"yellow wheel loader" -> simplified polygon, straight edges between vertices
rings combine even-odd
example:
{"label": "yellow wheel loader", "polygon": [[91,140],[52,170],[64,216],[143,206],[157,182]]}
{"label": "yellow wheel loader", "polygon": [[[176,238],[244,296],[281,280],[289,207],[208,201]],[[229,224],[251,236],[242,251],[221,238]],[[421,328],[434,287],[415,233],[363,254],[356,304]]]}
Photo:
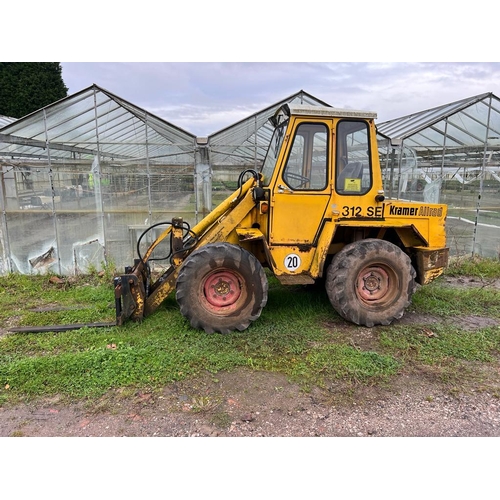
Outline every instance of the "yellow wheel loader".
{"label": "yellow wheel loader", "polygon": [[[153,313],[174,290],[181,311],[193,327],[212,332],[228,333],[235,330],[243,331],[258,318],[267,301],[267,269],[284,285],[311,284],[324,280],[327,294],[334,309],[346,320],[369,327],[379,324],[386,325],[403,316],[418,283],[423,285],[442,274],[448,262],[445,227],[447,205],[388,200],[384,195],[376,136],[375,113],[322,107],[289,104],[281,107],[271,120],[275,128],[261,171],[247,170],[241,173],[238,189],[192,229],[180,218],[174,218],[147,250],[123,275],[115,278],[116,323],[120,325],[129,319],[138,321]],[[169,251],[167,269],[155,280],[151,278],[150,261],[162,242],[168,243]]]}

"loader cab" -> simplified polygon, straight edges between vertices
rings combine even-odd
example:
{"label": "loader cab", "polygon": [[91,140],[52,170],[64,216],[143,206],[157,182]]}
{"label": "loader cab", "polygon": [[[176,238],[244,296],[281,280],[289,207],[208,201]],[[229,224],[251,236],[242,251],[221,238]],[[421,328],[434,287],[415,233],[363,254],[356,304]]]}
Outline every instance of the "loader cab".
{"label": "loader cab", "polygon": [[[317,246],[325,221],[331,219],[335,212],[348,217],[359,217],[358,208],[373,188],[373,173],[371,137],[374,133],[373,120],[376,114],[318,106],[290,105],[282,106],[272,121],[276,128],[261,171],[263,188],[268,191],[269,200],[268,239],[269,247],[299,245],[302,252]],[[344,207],[354,207],[351,212]]]}
{"label": "loader cab", "polygon": [[[372,174],[370,121],[376,117],[375,113],[330,108],[321,106],[285,105],[271,119],[275,129],[261,172],[264,186],[268,187],[278,182],[282,191],[295,192],[308,192],[312,194],[333,188],[336,194],[343,196],[358,196],[366,194],[372,188],[373,178]],[[277,166],[281,173],[276,172]]]}

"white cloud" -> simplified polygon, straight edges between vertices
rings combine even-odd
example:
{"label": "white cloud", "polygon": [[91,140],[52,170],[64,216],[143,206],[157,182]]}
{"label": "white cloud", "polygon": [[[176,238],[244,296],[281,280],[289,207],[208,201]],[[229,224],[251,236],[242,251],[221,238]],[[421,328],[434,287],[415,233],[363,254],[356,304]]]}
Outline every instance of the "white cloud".
{"label": "white cloud", "polygon": [[234,123],[302,89],[333,106],[377,111],[380,122],[486,92],[493,92],[500,97],[500,63],[394,62],[373,62],[361,63],[339,62],[272,62],[262,63],[258,62],[148,63],[62,63],[64,81],[72,94],[94,83],[135,104],[196,135],[208,135]]}

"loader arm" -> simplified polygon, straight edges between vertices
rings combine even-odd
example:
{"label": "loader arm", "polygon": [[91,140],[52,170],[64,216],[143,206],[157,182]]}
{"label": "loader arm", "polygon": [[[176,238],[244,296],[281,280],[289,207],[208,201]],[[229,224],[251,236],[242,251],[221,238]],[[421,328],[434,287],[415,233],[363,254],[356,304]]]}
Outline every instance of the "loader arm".
{"label": "loader arm", "polygon": [[[186,237],[184,235],[182,218],[173,218],[171,226],[164,230],[150,246],[142,258],[137,260],[132,268],[126,268],[124,275],[115,278],[115,292],[116,324],[121,325],[128,319],[139,321],[153,313],[175,288],[179,271],[184,261],[192,251],[208,243],[226,241],[228,237],[255,205],[252,188],[259,181],[253,176],[218,206],[192,229]],[[166,270],[155,282],[151,283],[149,266],[148,262],[155,248],[167,237],[171,238],[172,255],[170,265]]]}

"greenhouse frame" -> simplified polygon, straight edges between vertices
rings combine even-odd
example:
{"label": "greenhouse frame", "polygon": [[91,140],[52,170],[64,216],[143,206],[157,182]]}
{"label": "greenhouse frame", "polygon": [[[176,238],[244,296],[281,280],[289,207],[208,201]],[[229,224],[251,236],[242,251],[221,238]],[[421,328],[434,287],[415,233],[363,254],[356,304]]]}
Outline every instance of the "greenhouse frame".
{"label": "greenhouse frame", "polygon": [[[173,217],[180,216],[192,226],[236,188],[239,176],[247,169],[260,169],[273,131],[269,118],[285,103],[330,106],[302,90],[208,137],[197,137],[94,84],[85,89],[18,120],[0,116],[0,162],[1,168],[0,203],[2,210],[0,229],[0,274],[15,272],[26,274],[52,272],[61,275],[80,274],[110,266],[119,268],[133,264],[134,260]],[[498,258],[500,243],[500,139],[500,103],[495,95],[488,93],[379,124],[379,151],[384,177],[386,196],[393,198],[447,203],[449,207],[447,227],[448,243],[452,255],[476,254]]]}
{"label": "greenhouse frame", "polygon": [[500,100],[492,93],[486,93],[378,124],[378,132],[389,138],[381,159],[385,175],[385,190],[388,197],[408,200],[444,203],[448,205],[447,230],[447,242],[451,255],[478,255],[491,258],[500,258]]}

